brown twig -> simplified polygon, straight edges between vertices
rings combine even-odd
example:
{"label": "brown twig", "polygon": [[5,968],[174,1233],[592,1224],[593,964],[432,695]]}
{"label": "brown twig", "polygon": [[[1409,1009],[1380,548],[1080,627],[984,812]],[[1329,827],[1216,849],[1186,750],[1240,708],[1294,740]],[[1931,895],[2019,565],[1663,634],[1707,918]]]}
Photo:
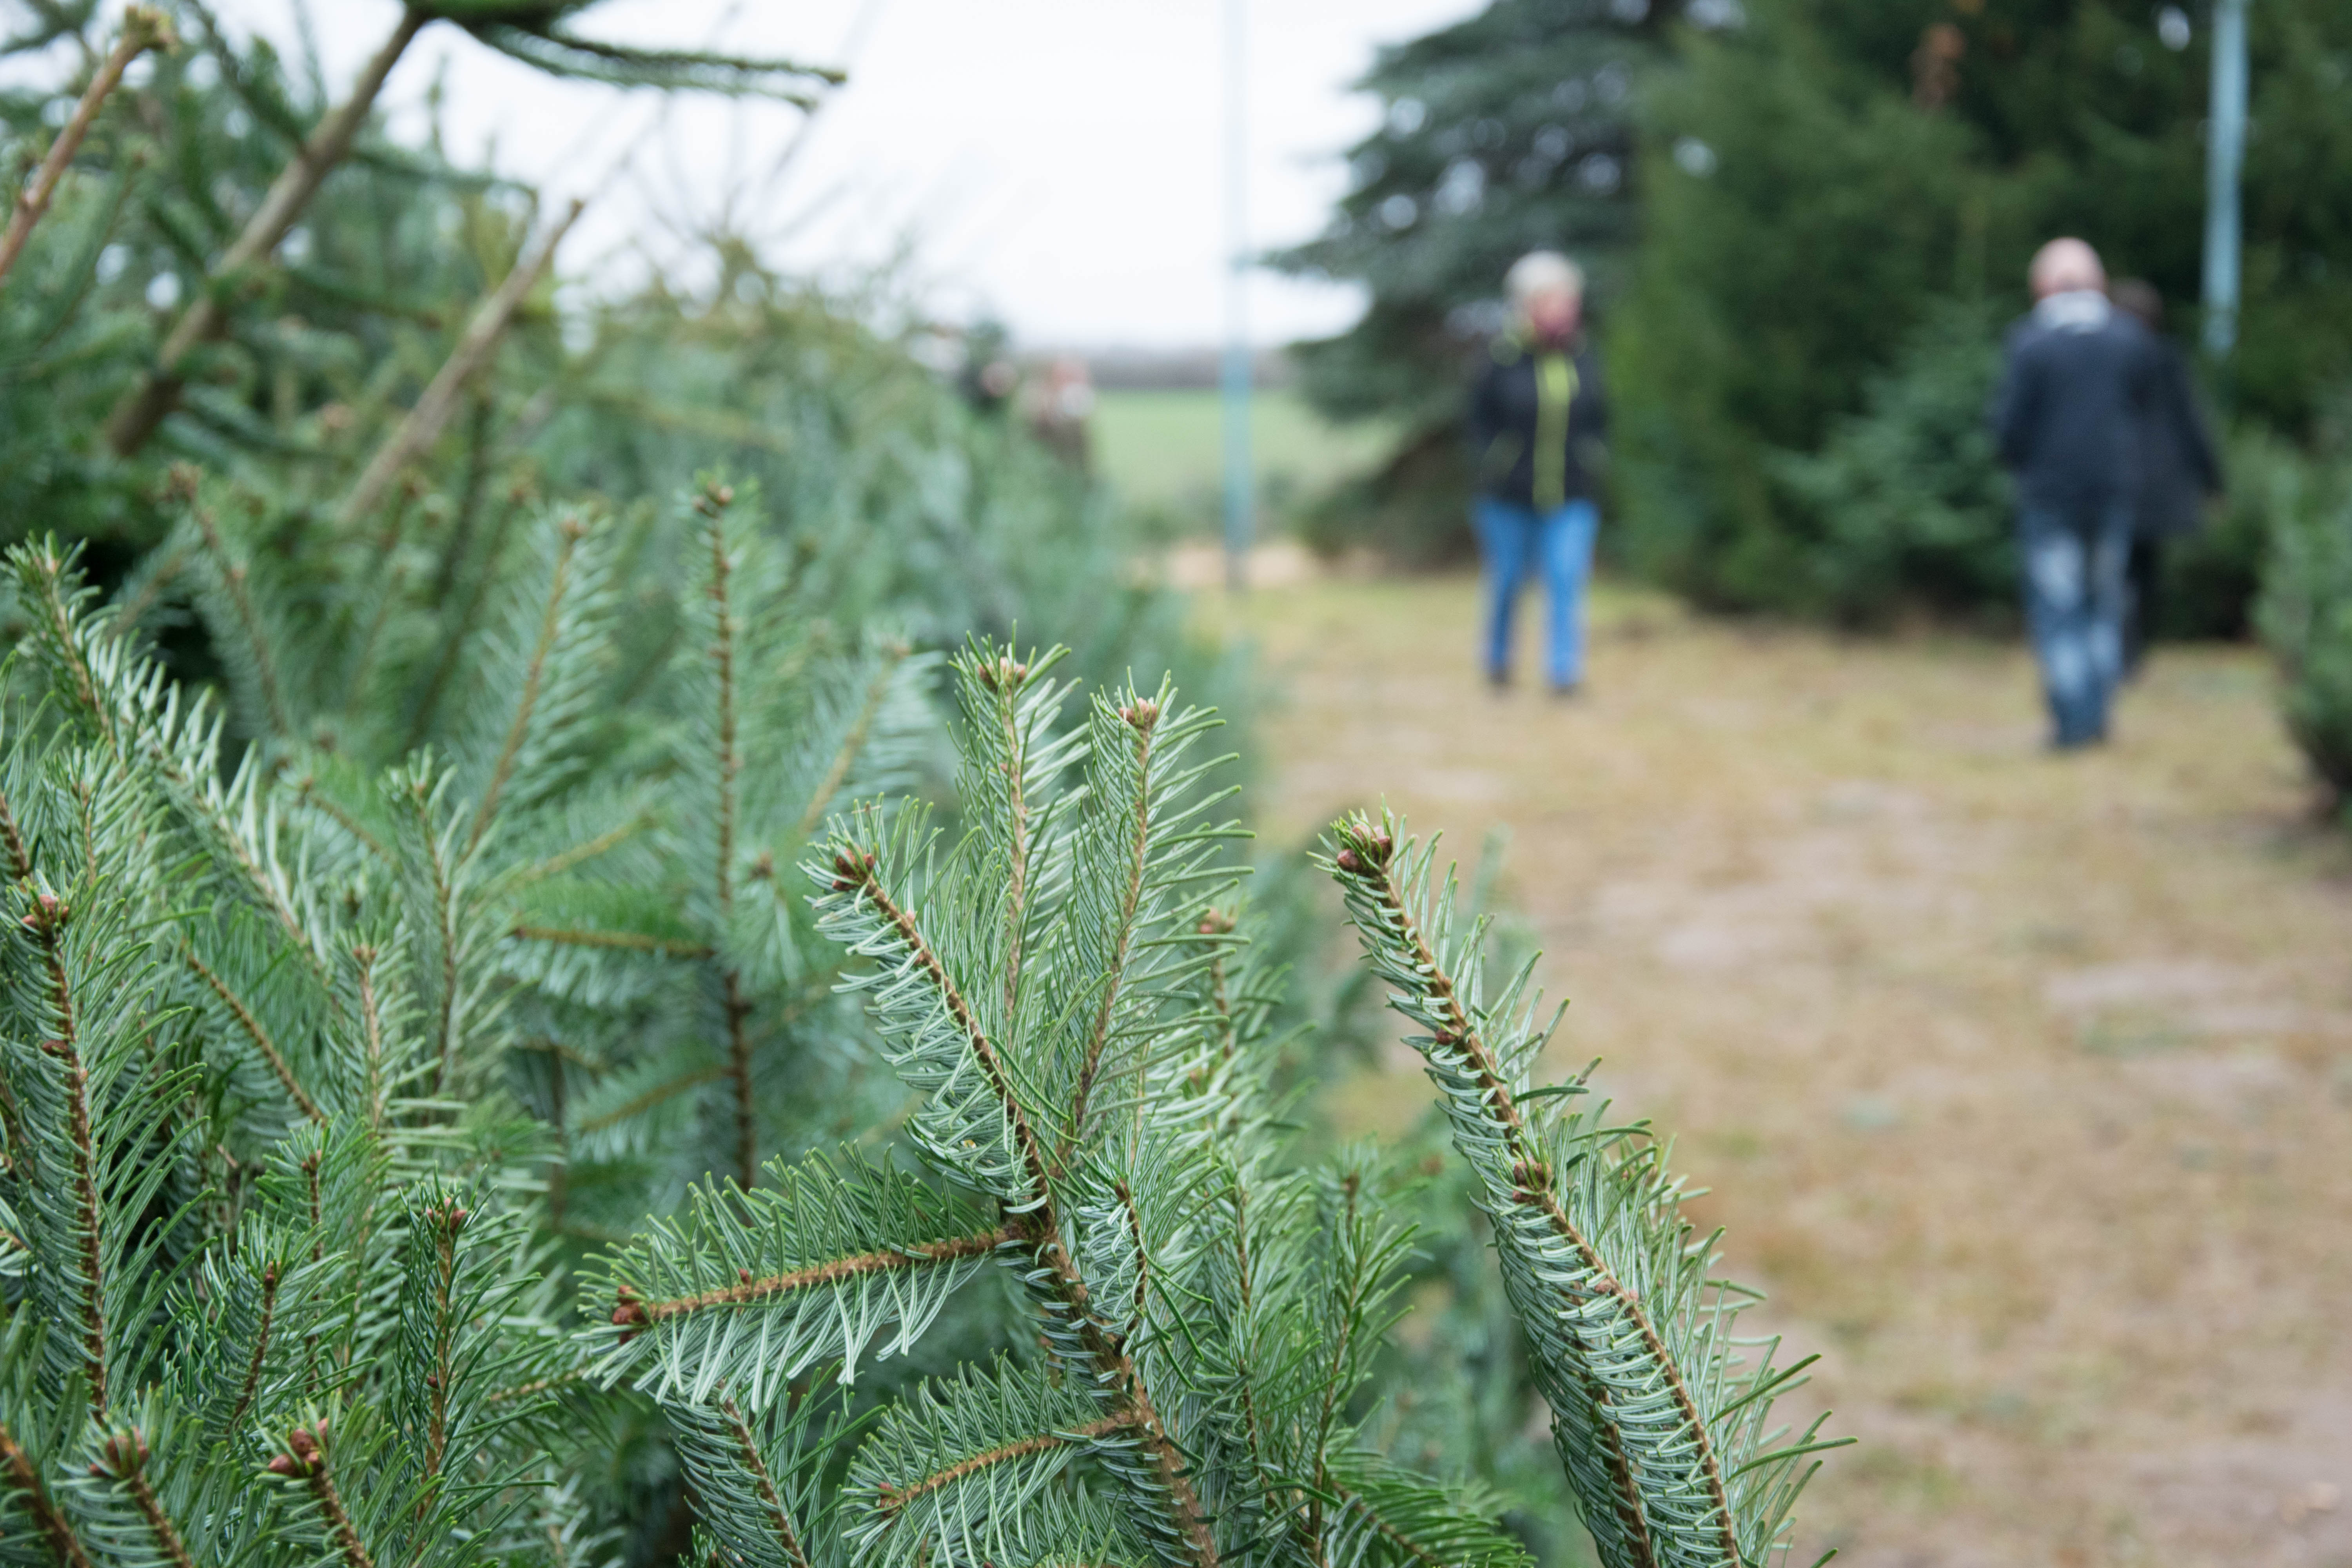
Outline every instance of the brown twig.
{"label": "brown twig", "polygon": [[328,1521],[330,1531],[346,1568],[373,1568],[373,1564],[334,1483],[325,1445],[326,1426],[322,1420],[313,1427],[294,1427],[289,1434],[287,1449],[271,1459],[267,1468],[274,1474],[305,1481]]}
{"label": "brown twig", "polygon": [[497,289],[481,305],[454,350],[397,427],[378,448],[338,511],[339,521],[348,524],[366,516],[406,465],[431,447],[446,425],[466,386],[487,363],[523,300],[551,267],[558,245],[583,210],[585,201],[574,197],[529,256],[519,260]]}
{"label": "brown twig", "polygon": [[334,166],[343,159],[394,65],[433,14],[421,8],[404,7],[400,22],[362,70],[348,96],[324,116],[293,160],[281,172],[234,243],[211,268],[204,287],[160,348],[154,370],[120,403],[109,420],[105,434],[110,447],[121,458],[136,454],[177,405],[184,383],[176,372],[196,345],[218,337],[227,327],[225,290],[241,273],[269,258]]}
{"label": "brown twig", "polygon": [[1120,710],[1120,716],[1132,731],[1137,778],[1137,800],[1127,876],[1121,901],[1116,943],[1107,967],[1108,976],[1082,1058],[1069,1125],[1056,1160],[1064,1163],[1083,1133],[1094,1086],[1111,1028],[1134,935],[1150,854],[1152,736],[1160,715],[1157,704],[1144,699]]}
{"label": "brown twig", "polygon": [[177,1568],[197,1568],[196,1563],[163,1508],[145,1472],[150,1455],[148,1444],[136,1426],[103,1438],[92,1469],[122,1482],[128,1489],[155,1543],[166,1560]]}
{"label": "brown twig", "polygon": [[64,957],[62,930],[71,917],[68,906],[53,896],[43,892],[25,919],[41,946],[56,1016],[57,1037],[41,1042],[41,1050],[58,1058],[63,1068],[72,1170],[71,1184],[84,1279],[82,1306],[84,1347],[90,1369],[89,1398],[94,1414],[104,1416],[109,1402],[108,1332],[105,1318],[102,1238],[103,1214],[97,1185],[98,1163],[89,1095],[87,1069],[81,1058],[75,997]]}
{"label": "brown twig", "polygon": [[383,1111],[383,1044],[382,1014],[374,988],[374,966],[378,955],[374,946],[362,942],[351,949],[356,971],[358,996],[364,1032],[369,1122],[372,1129],[380,1128]]}
{"label": "brown twig", "polygon": [[278,1262],[274,1258],[265,1264],[262,1283],[263,1289],[261,1309],[252,1352],[238,1398],[224,1426],[224,1430],[233,1435],[255,1398],[265,1365],[270,1338],[279,1279]]}
{"label": "brown twig", "polygon": [[941,1470],[896,1488],[887,1483],[877,1486],[877,1505],[885,1511],[895,1513],[920,1497],[979,1471],[1027,1456],[1069,1446],[1073,1438],[1090,1440],[1132,1427],[1138,1423],[1132,1415],[1114,1415],[1063,1433],[1044,1434],[1020,1439],[967,1458]]}
{"label": "brown twig", "polygon": [[738,1459],[754,1479],[759,1500],[788,1563],[795,1568],[809,1568],[809,1559],[792,1520],[779,1494],[759,1445],[731,1398],[722,1396],[718,1405],[738,1449]]}
{"label": "brown twig", "polygon": [[[247,567],[233,557],[211,511],[190,495],[189,510],[219,574],[251,652],[272,733],[282,737],[291,730],[269,642],[247,587]],[[184,467],[175,469],[175,475],[194,473]]]}
{"label": "brown twig", "polygon": [[740,1305],[868,1274],[983,1257],[1020,1237],[1018,1231],[1006,1227],[927,1244],[909,1249],[852,1255],[777,1275],[742,1279],[740,1283],[686,1297],[647,1301],[625,1286],[612,1321],[627,1330],[718,1307]]}
{"label": "brown twig", "polygon": [[247,1004],[216,973],[205,963],[192,947],[184,951],[184,960],[226,1007],[262,1056],[303,1115],[313,1122],[325,1121],[320,1109],[297,1080],[283,1055]]}
{"label": "brown twig", "polygon": [[516,939],[545,942],[563,945],[648,952],[667,957],[685,959],[709,959],[715,950],[706,945],[655,937],[637,932],[545,927],[518,923],[509,933]]}
{"label": "brown twig", "polygon": [[22,881],[31,878],[33,867],[28,849],[14,814],[5,795],[0,795],[0,844],[4,844],[7,857],[7,870],[11,880]]}
{"label": "brown twig", "polygon": [[50,1496],[36,1466],[10,1431],[0,1426],[0,1472],[5,1472],[7,1486],[21,1497],[63,1568],[91,1568],[91,1562],[70,1523]]}
{"label": "brown twig", "polygon": [[467,853],[477,847],[493,821],[500,795],[528,736],[549,658],[562,630],[562,611],[580,541],[585,536],[587,527],[577,516],[566,516],[559,525],[560,541],[541,627],[526,669],[514,716],[485,789],[468,834]]}
{"label": "brown twig", "polygon": [[98,69],[34,177],[17,195],[5,233],[0,235],[0,279],[5,279],[27,244],[32,230],[44,216],[60,182],[105,100],[111,95],[131,60],[150,48],[173,48],[177,43],[169,21],[158,7],[138,4],[126,9],[119,38]]}
{"label": "brown twig", "polygon": [[727,1074],[733,1087],[737,1144],[737,1180],[746,1192],[756,1184],[758,1174],[757,1125],[752,1077],[753,1060],[749,1022],[754,1005],[742,991],[738,972],[731,968],[723,973],[723,1005],[729,1037],[729,1060]]}

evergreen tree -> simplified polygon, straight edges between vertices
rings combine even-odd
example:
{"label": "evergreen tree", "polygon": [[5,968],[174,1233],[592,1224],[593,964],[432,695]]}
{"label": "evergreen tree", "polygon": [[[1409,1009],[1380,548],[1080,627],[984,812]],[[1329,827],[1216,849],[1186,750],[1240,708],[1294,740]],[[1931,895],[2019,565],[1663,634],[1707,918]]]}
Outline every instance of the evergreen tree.
{"label": "evergreen tree", "polygon": [[[1959,388],[1939,325],[1971,314],[1990,326],[2025,309],[2024,269],[2034,247],[2057,233],[2079,234],[2101,247],[2112,274],[2153,279],[2193,333],[2201,272],[2203,118],[2209,68],[2201,11],[2091,0],[1958,5],[1940,0],[1750,0],[1744,27],[1691,37],[1652,98],[1645,230],[1636,283],[1614,333],[1622,548],[1643,571],[1717,605],[1852,613],[1823,583],[1873,576],[1886,563],[1874,499],[1919,482],[1883,465],[1826,492],[1787,453],[1850,466],[1871,447],[1898,464],[1942,438],[1932,417]],[[2352,233],[2343,226],[2352,158],[2333,101],[2352,50],[2352,18],[2325,0],[2290,0],[2251,12],[2254,126],[2246,168],[2246,301],[2227,387],[2242,415],[2301,435],[2326,388],[2352,371]],[[2005,606],[2014,595],[1998,570],[2008,528],[1997,504],[1979,508],[1971,538],[1955,553],[1941,507],[1920,510],[1916,537],[1892,542],[1908,563],[1873,591],[1881,613],[1897,601]],[[1831,451],[1857,414],[1880,426],[1879,436]],[[1997,484],[1982,458],[1960,489],[1985,493]],[[1840,559],[1856,539],[1879,561]]]}
{"label": "evergreen tree", "polygon": [[1318,537],[1336,545],[1364,538],[1411,559],[1452,552],[1467,540],[1460,520],[1468,480],[1456,451],[1461,391],[1470,356],[1507,323],[1498,302],[1504,271],[1520,256],[1538,247],[1569,250],[1591,269],[1594,304],[1602,310],[1622,292],[1645,173],[1638,157],[1637,100],[1685,10],[1706,22],[1723,8],[1675,0],[1496,0],[1475,16],[1383,51],[1357,88],[1381,100],[1381,126],[1349,151],[1349,185],[1323,236],[1276,258],[1286,270],[1364,283],[1371,295],[1364,318],[1342,335],[1295,347],[1307,395],[1334,417],[1401,419],[1406,431],[1385,472],[1335,502],[1317,522]]}
{"label": "evergreen tree", "polygon": [[[740,923],[694,927],[710,895],[653,864],[606,885],[711,942],[581,942],[566,976],[534,973],[514,901],[617,848],[577,796],[606,539],[575,525],[548,545],[543,613],[476,745],[386,770],[375,808],[324,796],[293,742],[258,742],[222,783],[216,716],[138,658],[53,552],[20,547],[9,560],[28,637],[0,767],[0,841],[12,859],[0,1065],[5,1201],[15,1277],[0,1355],[0,1498],[26,1519],[21,1541],[60,1563],[565,1561],[608,1521],[585,1491],[635,1388],[665,1412],[710,1552],[752,1562],[1517,1562],[1485,1491],[1405,1470],[1366,1441],[1366,1404],[1410,1240],[1367,1150],[1314,1167],[1291,1158],[1216,821],[1206,714],[1129,685],[1065,728],[1056,659],[976,646],[957,665],[965,830],[944,856],[920,805],[876,799],[807,838],[817,926],[850,955],[879,1055],[910,1096],[900,1154],[776,1158],[748,1188],[725,1176],[726,1141],[699,1141],[710,1179],[586,1276],[602,1326],[581,1338],[560,1328],[573,1276],[532,1236],[559,1201],[542,1172],[562,1147],[514,1068],[543,1009],[625,1017],[655,959],[700,965],[725,1021]],[[1523,971],[1491,1001],[1419,854],[1385,826],[1347,823],[1331,861],[1400,1006],[1416,1022],[1490,1215],[1583,1513],[1608,1563],[1758,1563],[1776,1550],[1809,1440],[1765,1447],[1766,1406],[1792,1375],[1735,1361],[1726,1297],[1640,1132],[1538,1110]],[[713,559],[702,630],[705,779],[665,775],[725,855],[731,566]],[[952,1376],[876,1390],[877,1367],[960,1325]],[[993,1276],[1028,1335],[971,1337],[966,1301]],[[723,550],[727,505],[706,492],[698,528]]]}
{"label": "evergreen tree", "polygon": [[[385,76],[416,37],[437,20],[548,70],[644,85],[805,96],[831,76],[790,63],[609,46],[572,30],[580,3],[412,5],[342,98],[331,99],[314,58],[297,70],[264,38],[238,44],[200,0],[131,13],[170,21],[180,41],[108,89],[0,306],[0,492],[9,538],[54,528],[99,543],[94,567],[118,577],[162,528],[152,500],[169,461],[261,462],[295,474],[373,449],[406,393],[443,363],[473,303],[509,271],[525,247],[530,194],[385,139],[373,110]],[[0,95],[0,126],[27,173],[40,159],[57,114],[104,66],[98,5],[88,1],[36,7],[34,27],[0,41],[0,58],[27,58],[74,45],[83,62],[62,98],[37,69]]]}

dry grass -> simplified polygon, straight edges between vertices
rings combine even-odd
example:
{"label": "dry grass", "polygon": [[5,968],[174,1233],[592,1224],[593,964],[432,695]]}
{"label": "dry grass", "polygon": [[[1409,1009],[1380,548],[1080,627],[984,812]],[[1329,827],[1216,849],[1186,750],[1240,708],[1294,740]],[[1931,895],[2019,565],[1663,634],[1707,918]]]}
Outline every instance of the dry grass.
{"label": "dry grass", "polygon": [[[2246,649],[2163,650],[2123,708],[2116,745],[2087,758],[2045,757],[2031,667],[2016,649],[1962,639],[1874,643],[1691,620],[1663,601],[1617,595],[1597,605],[1591,696],[1563,706],[1525,689],[1496,700],[1473,679],[1473,589],[1458,581],[1297,585],[1203,613],[1259,639],[1286,699],[1267,718],[1269,828],[1291,837],[1379,795],[1466,847],[1492,823],[1516,830],[1509,892],[1544,935],[1548,984],[1574,999],[1556,1057],[1563,1068],[1601,1055],[1604,1089],[1678,1135],[1677,1163],[1705,1186],[1698,1218],[1727,1226],[1730,1265],[1774,1294],[1759,1316],[1826,1361],[1813,1389],[1864,1446],[1832,1457],[1800,1521],[1802,1561],[1834,1544],[1857,1564],[2352,1564],[2352,852],[2315,823],[2305,775],[2274,721],[2263,664]],[[1367,1123],[1409,1113],[1422,1096],[1403,1079],[1349,1087]]]}

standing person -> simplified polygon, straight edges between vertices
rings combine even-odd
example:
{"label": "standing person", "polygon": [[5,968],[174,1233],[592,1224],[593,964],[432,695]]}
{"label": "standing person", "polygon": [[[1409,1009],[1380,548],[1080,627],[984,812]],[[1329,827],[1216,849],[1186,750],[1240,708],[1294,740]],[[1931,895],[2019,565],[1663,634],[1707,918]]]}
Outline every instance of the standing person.
{"label": "standing person", "polygon": [[2205,503],[2223,490],[2223,479],[2218,454],[2195,392],[2187,361],[2177,344],[2162,334],[2164,302],[2154,286],[2139,279],[2116,281],[2110,292],[2116,305],[2146,326],[2153,341],[2155,361],[2148,405],[2139,440],[2139,494],[2127,575],[2129,589],[2124,645],[2124,669],[2126,679],[2137,672],[2155,621],[2161,575],[2161,553],[2166,542],[2193,532],[2203,521]]}
{"label": "standing person", "polygon": [[2008,331],[2006,371],[1990,412],[2000,456],[2016,475],[2026,615],[2053,724],[2053,748],[2067,752],[2105,740],[2113,691],[2121,676],[2127,562],[2140,489],[2139,437],[2151,399],[2156,353],[2147,330],[2107,300],[2104,268],[2093,247],[2077,238],[2049,241],[2034,257],[2029,275],[2035,308]]}
{"label": "standing person", "polygon": [[1494,687],[1509,685],[1513,613],[1522,584],[1540,572],[1549,594],[1546,675],[1556,696],[1576,694],[1583,680],[1582,600],[1598,522],[1593,474],[1607,423],[1601,375],[1581,331],[1583,280],[1581,271],[1563,255],[1541,250],[1521,258],[1507,275],[1507,289],[1517,318],[1513,330],[1495,341],[1471,394],[1468,422],[1470,454],[1478,484],[1472,517],[1485,563],[1486,600],[1486,671]]}

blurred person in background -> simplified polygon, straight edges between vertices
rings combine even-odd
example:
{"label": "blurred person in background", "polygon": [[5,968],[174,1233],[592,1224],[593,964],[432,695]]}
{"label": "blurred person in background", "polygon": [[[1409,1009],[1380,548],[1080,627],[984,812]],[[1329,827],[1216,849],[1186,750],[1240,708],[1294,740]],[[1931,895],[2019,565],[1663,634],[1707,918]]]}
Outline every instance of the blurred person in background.
{"label": "blurred person in background", "polygon": [[2110,289],[2113,303],[2148,329],[2155,356],[2151,387],[2139,439],[2139,494],[2127,573],[2128,588],[2123,658],[2126,679],[2137,672],[2156,618],[2165,542],[2193,532],[2203,522],[2206,502],[2222,493],[2223,480],[2218,452],[2197,397],[2186,356],[2162,331],[2164,307],[2158,289],[2146,280],[2126,278]]}
{"label": "blurred person in background", "polygon": [[2053,749],[2072,752],[2106,740],[2112,695],[2122,675],[2128,561],[2142,488],[2141,441],[2153,400],[2158,358],[2153,338],[2137,320],[2114,307],[2106,295],[2105,269],[2094,248],[2080,239],[2060,237],[2036,252],[2029,274],[2035,308],[2008,331],[2006,369],[1990,413],[2001,459],[2015,474],[2028,626],[2053,721]]}
{"label": "blurred person in background", "polygon": [[1606,427],[1606,405],[1599,371],[1582,332],[1583,275],[1565,256],[1542,250],[1525,256],[1510,268],[1505,283],[1516,320],[1513,329],[1496,340],[1471,391],[1468,418],[1470,454],[1479,489],[1473,504],[1474,525],[1484,561],[1486,592],[1486,672],[1498,689],[1509,684],[1514,610],[1520,589],[1539,573],[1548,589],[1546,676],[1555,695],[1576,694],[1583,681],[1582,601],[1599,519],[1594,496]]}
{"label": "blurred person in background", "polygon": [[1081,474],[1091,470],[1090,419],[1097,399],[1087,362],[1070,354],[1054,357],[1040,375],[1030,379],[1022,388],[1029,428],[1039,441]]}

